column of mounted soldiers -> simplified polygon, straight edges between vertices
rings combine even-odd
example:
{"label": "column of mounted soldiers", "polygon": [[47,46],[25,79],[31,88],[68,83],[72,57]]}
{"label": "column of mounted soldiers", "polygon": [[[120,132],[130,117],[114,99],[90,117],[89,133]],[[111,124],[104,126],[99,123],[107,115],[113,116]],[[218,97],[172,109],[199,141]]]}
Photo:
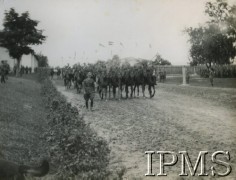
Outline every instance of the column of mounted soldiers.
{"label": "column of mounted soldiers", "polygon": [[[103,64],[84,64],[82,65],[78,64],[71,67],[68,65],[61,69],[56,67],[56,70],[52,69],[51,68],[50,75],[52,79],[55,73],[58,78],[63,78],[65,87],[68,89],[73,86],[77,89],[77,93],[81,93],[83,89],[84,91],[83,84],[84,80],[88,77],[88,73],[91,78],[95,82],[96,90],[99,94],[100,98],[106,100],[109,98],[119,99],[123,98],[123,91],[125,92],[124,98],[132,98],[139,95],[140,87],[142,91],[142,96],[145,97],[145,88],[148,87],[149,97],[152,98],[155,94],[156,76],[154,67],[150,65],[144,64],[136,64],[132,66],[129,64],[124,64],[120,66],[110,66]],[[165,80],[166,73],[162,73],[159,78]]]}

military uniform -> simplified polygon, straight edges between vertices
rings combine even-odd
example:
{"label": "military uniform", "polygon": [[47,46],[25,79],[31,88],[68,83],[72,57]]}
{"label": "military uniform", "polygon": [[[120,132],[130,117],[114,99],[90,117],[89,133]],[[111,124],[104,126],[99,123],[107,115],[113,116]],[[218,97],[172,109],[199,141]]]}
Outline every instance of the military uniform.
{"label": "military uniform", "polygon": [[211,85],[212,87],[213,85],[214,71],[211,69],[210,68],[209,77]]}
{"label": "military uniform", "polygon": [[91,103],[91,111],[93,107],[93,101],[95,94],[95,83],[93,79],[91,78],[87,78],[83,81],[84,93],[84,98],[86,103],[86,107],[88,110],[88,102],[90,99]]}
{"label": "military uniform", "polygon": [[88,99],[94,98],[95,89],[94,80],[91,78],[86,78],[83,83],[85,92],[84,95],[85,100]]}

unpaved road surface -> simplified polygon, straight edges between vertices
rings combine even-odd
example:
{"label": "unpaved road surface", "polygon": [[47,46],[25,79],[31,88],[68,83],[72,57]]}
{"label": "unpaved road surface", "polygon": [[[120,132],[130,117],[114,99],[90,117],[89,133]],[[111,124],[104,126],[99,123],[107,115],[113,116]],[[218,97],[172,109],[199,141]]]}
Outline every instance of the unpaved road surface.
{"label": "unpaved road surface", "polygon": [[[123,166],[127,169],[124,177],[131,180],[133,177],[146,179],[144,175],[147,171],[147,157],[144,152],[148,150],[157,151],[173,151],[177,153],[184,150],[188,152],[194,166],[199,151],[208,151],[206,158],[206,169],[209,175],[203,179],[211,178],[210,166],[216,165],[211,162],[211,154],[216,151],[229,151],[231,155],[230,163],[233,170],[231,174],[223,179],[233,179],[236,177],[235,173],[236,137],[236,120],[235,101],[236,89],[211,89],[207,88],[203,89],[197,88],[196,90],[190,87],[184,87],[187,92],[189,88],[193,91],[203,91],[205,95],[201,97],[188,93],[179,93],[183,91],[178,86],[160,85],[157,88],[155,97],[151,99],[141,97],[132,99],[122,100],[112,100],[104,101],[100,100],[97,93],[95,100],[95,111],[91,112],[84,109],[84,100],[82,94],[76,94],[75,90],[67,90],[63,87],[57,84],[57,89],[75,106],[79,108],[86,122],[101,136],[107,140],[111,149],[111,158],[110,167],[114,169]],[[178,179],[181,169],[181,159],[178,154],[179,160],[176,165],[165,169],[170,179]],[[159,174],[159,157],[156,153],[153,157],[153,173]],[[219,172],[224,173],[227,169],[224,167],[217,167]],[[216,92],[213,99],[211,98],[212,92]],[[227,98],[231,100],[230,104],[227,104]],[[199,167],[197,173],[201,172]],[[161,179],[157,177],[153,179]],[[209,93],[209,98],[206,94]]]}

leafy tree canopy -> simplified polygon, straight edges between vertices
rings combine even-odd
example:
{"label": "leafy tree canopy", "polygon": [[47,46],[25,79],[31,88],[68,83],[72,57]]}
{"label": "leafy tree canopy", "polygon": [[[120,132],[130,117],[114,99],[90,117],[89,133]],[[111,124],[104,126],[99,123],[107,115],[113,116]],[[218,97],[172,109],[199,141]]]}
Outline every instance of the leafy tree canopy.
{"label": "leafy tree canopy", "polygon": [[236,55],[236,50],[235,46],[236,38],[236,6],[229,6],[228,3],[222,0],[216,0],[216,2],[206,2],[206,8],[205,12],[209,15],[210,21],[203,25],[197,28],[193,28],[191,27],[186,30],[190,38],[189,41],[191,45],[190,52],[191,59],[190,63],[191,65],[204,64],[209,68],[210,68],[212,64],[230,64]]}
{"label": "leafy tree canopy", "polygon": [[10,10],[5,12],[5,17],[4,21],[3,26],[4,27],[2,31],[0,31],[0,46],[4,47],[9,50],[9,54],[12,58],[17,59],[19,65],[22,55],[25,54],[33,53],[34,55],[34,50],[29,46],[34,45],[42,44],[44,40],[45,42],[46,37],[42,34],[42,30],[40,30],[36,29],[37,26],[39,22],[31,19],[28,12],[25,12],[21,14],[18,14],[12,7]]}
{"label": "leafy tree canopy", "polygon": [[47,56],[45,56],[41,54],[35,54],[35,58],[36,58],[38,62],[38,66],[41,67],[48,67],[48,60]]}
{"label": "leafy tree canopy", "polygon": [[163,58],[162,58],[160,54],[157,54],[155,60],[153,61],[153,65],[171,65],[171,63],[167,60]]}

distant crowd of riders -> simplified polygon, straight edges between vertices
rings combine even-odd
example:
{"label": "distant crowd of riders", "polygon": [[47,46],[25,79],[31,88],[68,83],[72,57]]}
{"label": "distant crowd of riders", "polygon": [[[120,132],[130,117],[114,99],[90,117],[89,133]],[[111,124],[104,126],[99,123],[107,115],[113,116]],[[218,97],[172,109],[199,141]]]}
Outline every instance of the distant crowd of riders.
{"label": "distant crowd of riders", "polygon": [[[99,94],[100,98],[105,100],[110,99],[112,94],[114,99],[119,99],[123,98],[123,90],[125,93],[125,98],[132,98],[140,95],[140,86],[141,88],[143,97],[146,97],[145,92],[145,88],[148,87],[149,97],[152,98],[155,94],[155,88],[157,77],[154,67],[146,65],[141,65],[113,67],[101,66],[96,65],[92,64],[87,64],[81,65],[79,64],[72,67],[68,65],[62,68],[51,69],[50,73],[51,79],[55,74],[59,78],[63,77],[65,87],[68,89],[72,87],[76,88],[78,94],[82,92],[83,86],[83,81],[87,78],[87,74],[91,72],[91,77],[96,83],[96,90]],[[166,72],[160,72],[159,74],[160,82],[164,82],[166,78]]]}

